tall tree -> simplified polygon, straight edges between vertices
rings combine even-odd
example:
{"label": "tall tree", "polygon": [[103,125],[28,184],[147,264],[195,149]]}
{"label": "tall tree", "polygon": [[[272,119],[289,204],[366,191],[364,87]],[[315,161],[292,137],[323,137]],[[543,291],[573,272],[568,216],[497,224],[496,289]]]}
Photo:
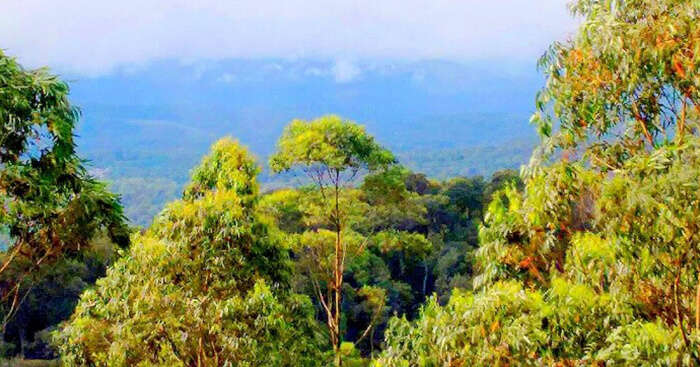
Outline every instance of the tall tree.
{"label": "tall tree", "polygon": [[[352,350],[351,343],[364,355],[372,355],[381,344],[388,316],[393,313],[414,315],[425,296],[428,283],[426,278],[431,270],[424,261],[433,249],[432,243],[416,230],[424,230],[426,210],[419,195],[407,190],[404,178],[409,172],[397,165],[388,169],[365,175],[359,188],[344,188],[341,205],[346,207],[345,227],[342,238],[346,243],[343,282],[342,314],[340,323],[343,342],[341,346],[343,364],[351,363],[354,357],[345,352]],[[294,289],[318,300],[318,289],[328,292],[333,279],[334,249],[334,234],[318,189],[311,187],[279,190],[264,195],[261,204],[262,210],[276,222],[292,246],[297,274],[294,278]],[[316,300],[317,318],[324,323],[328,320],[322,303]]]}
{"label": "tall tree", "polygon": [[337,366],[342,365],[340,346],[342,341],[341,326],[343,276],[348,250],[354,239],[345,235],[353,200],[346,197],[344,191],[360,171],[372,171],[387,167],[395,162],[394,156],[387,150],[378,145],[362,126],[334,115],[329,115],[310,121],[294,120],[286,128],[278,143],[278,151],[270,158],[270,166],[274,172],[282,172],[299,167],[312,179],[318,189],[321,215],[325,216],[331,225],[330,233],[319,230],[315,236],[308,236],[306,240],[310,248],[331,248],[332,259],[330,268],[332,272],[327,287],[329,291],[325,294],[317,283],[317,296],[326,313],[330,340],[335,352]]}
{"label": "tall tree", "polygon": [[[700,329],[700,276],[697,265],[700,254],[695,248],[694,227],[688,223],[697,221],[697,216],[676,205],[690,200],[681,182],[687,179],[687,185],[695,185],[689,178],[693,171],[694,151],[700,130],[700,4],[696,1],[609,1],[577,0],[570,3],[571,11],[584,19],[577,36],[568,42],[554,44],[540,62],[548,76],[547,85],[537,97],[538,112],[532,117],[545,138],[543,146],[545,152],[555,148],[563,149],[568,160],[581,159],[602,172],[614,172],[631,180],[641,172],[651,177],[645,182],[629,183],[628,189],[638,188],[649,197],[655,197],[664,209],[657,209],[658,217],[650,216],[646,234],[640,238],[653,238],[669,247],[667,254],[673,258],[674,277],[660,290],[674,290],[667,298],[674,300],[676,322],[690,350],[690,344],[683,318],[681,293],[690,293],[693,287],[683,281],[683,274],[696,273],[696,327]],[[654,232],[664,214],[678,217],[673,227],[678,237],[671,240]],[[619,201],[605,210],[605,214],[616,212],[621,208],[637,208],[636,216],[642,214],[632,199],[618,196]],[[663,175],[666,185],[677,185],[666,193],[662,187],[654,186],[653,175]],[[688,168],[681,177],[672,168],[679,162],[687,162]],[[623,228],[624,236],[631,236],[632,228]],[[696,350],[695,357],[700,364],[700,353]],[[671,244],[677,241],[685,245]]]}
{"label": "tall tree", "polygon": [[288,251],[281,244],[276,232],[257,212],[258,190],[256,179],[258,168],[246,150],[230,139],[222,139],[213,146],[212,151],[193,172],[192,181],[185,191],[183,199],[169,204],[157,218],[146,233],[135,237],[129,253],[112,266],[94,289],[84,293],[71,320],[56,337],[63,362],[77,366],[130,366],[134,365],[165,366],[311,366],[322,364],[321,341],[316,338],[317,327],[309,298],[292,293],[289,286],[291,271]]}
{"label": "tall tree", "polygon": [[700,64],[700,26],[698,22],[700,7],[696,1],[620,1],[574,0],[569,4],[573,14],[583,19],[579,32],[569,41],[554,43],[539,62],[548,77],[545,88],[536,96],[537,111],[531,119],[545,139],[542,149],[549,153],[554,148],[566,149],[568,158],[576,159],[579,152],[596,167],[607,170],[619,169],[625,160],[640,152],[647,151],[673,141],[679,142],[689,135],[697,135],[700,115],[700,80],[697,75]]}
{"label": "tall tree", "polygon": [[89,247],[90,241],[98,232],[106,231],[113,241],[124,247],[128,244],[128,234],[118,197],[108,192],[104,184],[94,180],[87,172],[77,154],[73,133],[80,112],[68,101],[69,87],[44,69],[26,71],[13,59],[0,52],[0,203],[0,224],[9,234],[9,245],[0,255],[0,298],[3,328],[16,312],[26,294],[24,286],[40,268],[65,256],[75,255]]}
{"label": "tall tree", "polygon": [[590,365],[681,366],[700,365],[700,289],[696,289],[699,280],[700,246],[699,228],[700,128],[700,58],[700,7],[697,1],[680,0],[634,1],[574,0],[570,6],[582,19],[581,29],[572,40],[554,45],[541,61],[549,79],[537,99],[537,113],[532,117],[544,139],[524,177],[522,190],[515,185],[494,193],[479,234],[480,246],[476,255],[479,274],[475,281],[477,292],[455,292],[446,307],[431,301],[415,323],[395,318],[386,334],[388,347],[377,365]]}

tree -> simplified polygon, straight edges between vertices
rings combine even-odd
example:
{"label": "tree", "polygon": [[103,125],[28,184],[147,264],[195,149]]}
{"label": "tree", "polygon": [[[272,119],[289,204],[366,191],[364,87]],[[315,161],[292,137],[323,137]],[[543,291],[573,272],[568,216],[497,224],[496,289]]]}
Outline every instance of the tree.
{"label": "tree", "polygon": [[[674,303],[676,324],[681,330],[688,349],[692,350],[683,321],[680,288],[693,288],[683,284],[681,273],[696,272],[696,327],[700,329],[700,278],[693,249],[694,238],[687,231],[694,231],[684,221],[695,221],[693,214],[669,201],[692,203],[685,193],[686,185],[692,185],[693,179],[687,175],[692,172],[700,117],[700,80],[698,76],[700,61],[700,27],[698,23],[700,8],[694,1],[643,1],[605,2],[578,0],[571,3],[571,11],[585,19],[576,38],[567,43],[554,44],[541,62],[548,75],[547,85],[537,98],[538,113],[532,117],[545,137],[545,151],[555,148],[566,149],[569,160],[578,158],[572,152],[582,153],[580,158],[602,172],[621,172],[617,179],[627,178],[628,189],[640,189],[653,204],[665,207],[644,218],[655,224],[642,236],[632,236],[627,228],[617,228],[619,217],[609,223],[616,231],[632,237],[636,247],[662,236],[664,245],[670,245],[668,238],[656,230],[673,231],[685,242],[684,246],[669,246],[666,255],[672,256],[677,271],[673,280],[659,289],[674,290],[672,295],[664,292]],[[605,209],[605,214],[619,211],[614,206],[619,205],[623,208],[636,207],[631,197],[624,198],[618,192],[614,203]],[[672,170],[675,164],[666,160],[690,163],[685,175]],[[679,218],[674,225],[664,223],[653,215],[668,215]],[[553,121],[559,121],[558,132],[552,133]],[[662,183],[676,186],[670,191],[661,187]],[[645,182],[643,177],[631,177],[640,174],[651,176]],[[696,361],[700,364],[700,354],[694,351]],[[630,211],[627,215],[641,215]]]}
{"label": "tree", "polygon": [[54,262],[48,266],[42,267],[23,283],[22,294],[26,293],[24,301],[7,325],[4,336],[6,354],[0,356],[0,358],[11,358],[17,356],[32,359],[52,359],[57,358],[57,351],[51,347],[49,334],[58,324],[70,318],[83,291],[93,285],[97,279],[105,275],[106,267],[112,264],[116,257],[116,246],[108,238],[100,237],[91,241],[90,248],[76,257],[65,257]]}
{"label": "tree", "polygon": [[545,88],[538,94],[536,102],[537,111],[531,119],[545,140],[542,146],[544,152],[551,152],[553,148],[563,148],[572,159],[579,152],[599,169],[612,170],[619,168],[625,160],[638,153],[673,141],[680,142],[689,134],[697,134],[697,122],[700,115],[700,81],[697,76],[700,54],[696,51],[700,40],[698,20],[698,4],[692,1],[608,1],[576,0],[569,3],[573,14],[584,18],[579,31],[575,37],[566,42],[553,44],[539,63],[548,77]]}
{"label": "tree", "polygon": [[416,321],[393,318],[386,333],[388,346],[376,365],[646,365],[700,365],[700,296],[699,283],[698,194],[700,139],[698,132],[698,51],[700,7],[692,1],[611,1],[573,0],[572,11],[584,19],[578,35],[568,42],[555,44],[541,61],[548,75],[547,85],[537,98],[537,113],[532,117],[544,139],[524,175],[524,187],[515,184],[494,193],[479,234],[480,246],[476,253],[475,291],[455,291],[446,307],[430,301]]}
{"label": "tree", "polygon": [[372,171],[392,165],[395,160],[392,154],[378,145],[370,135],[358,124],[330,115],[310,121],[294,120],[286,128],[278,143],[278,151],[270,158],[270,166],[274,172],[281,172],[300,167],[313,181],[318,189],[318,200],[320,213],[330,225],[330,229],[319,229],[307,235],[303,242],[315,256],[316,263],[323,264],[320,259],[327,251],[318,252],[316,249],[332,248],[332,258],[328,269],[332,272],[328,285],[329,291],[325,296],[320,284],[316,282],[316,294],[326,313],[330,340],[336,355],[336,365],[340,366],[342,362],[340,347],[342,341],[341,328],[341,309],[344,269],[349,246],[353,244],[353,238],[347,235],[352,199],[346,197],[344,189],[356,176],[362,170]]}
{"label": "tree", "polygon": [[72,319],[56,336],[62,360],[69,365],[128,366],[133,365],[200,366],[319,365],[323,363],[320,341],[316,337],[316,325],[310,300],[306,297],[292,293],[289,286],[291,271],[288,250],[282,246],[276,230],[257,212],[258,188],[255,178],[258,168],[246,150],[230,139],[222,139],[213,146],[212,151],[193,172],[192,179],[181,200],[168,205],[144,234],[135,236],[130,252],[109,269],[106,277],[98,281],[96,288],[84,293]]}
{"label": "tree", "polygon": [[[415,315],[420,302],[425,298],[430,268],[426,268],[424,261],[434,248],[420,231],[424,228],[426,211],[420,196],[407,190],[404,179],[409,173],[404,167],[392,167],[365,175],[359,188],[343,188],[342,198],[347,214],[343,238],[347,243],[343,279],[343,297],[341,303],[340,333],[345,342],[340,346],[343,364],[351,363],[343,351],[351,344],[364,356],[373,355],[381,346],[388,316],[393,313]],[[318,190],[309,186],[296,189],[284,189],[267,193],[261,200],[261,211],[272,218],[291,244],[295,265],[294,290],[318,299],[317,289],[330,290],[333,274],[333,226],[329,221]],[[322,302],[316,301],[317,317],[321,322],[327,322]]]}
{"label": "tree", "polygon": [[0,224],[9,235],[8,247],[0,256],[0,293],[3,330],[20,306],[27,293],[23,284],[31,283],[33,275],[38,274],[40,268],[65,257],[75,256],[90,247],[90,241],[99,233],[106,232],[113,241],[123,247],[128,245],[128,232],[118,197],[107,190],[104,184],[94,180],[86,171],[81,160],[76,154],[73,136],[79,112],[68,100],[68,86],[43,69],[29,71],[24,69],[13,59],[0,52],[0,200],[4,203],[0,209]]}

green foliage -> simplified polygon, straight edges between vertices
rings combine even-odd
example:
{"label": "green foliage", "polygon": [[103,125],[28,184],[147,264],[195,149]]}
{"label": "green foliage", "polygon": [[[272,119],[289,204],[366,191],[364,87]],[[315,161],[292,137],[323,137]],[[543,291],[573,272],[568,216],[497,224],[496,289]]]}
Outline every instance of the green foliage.
{"label": "green foliage", "polygon": [[[368,354],[381,347],[382,334],[391,312],[415,317],[419,305],[437,286],[443,299],[447,299],[453,286],[467,287],[471,275],[470,252],[476,244],[476,225],[481,219],[484,201],[490,193],[506,183],[519,180],[517,174],[505,171],[489,182],[480,177],[454,179],[444,183],[433,182],[398,165],[379,167],[393,162],[385,158],[381,165],[358,157],[373,157],[368,153],[363,155],[352,151],[383,150],[372,143],[366,143],[368,148],[359,149],[354,145],[340,140],[373,142],[370,137],[352,137],[365,134],[361,128],[332,116],[309,122],[295,121],[288,127],[280,141],[279,150],[271,160],[272,169],[279,171],[301,166],[317,186],[291,190],[279,190],[263,196],[261,210],[273,218],[277,225],[285,231],[294,254],[296,269],[295,289],[316,298],[319,320],[327,322],[335,316],[334,302],[328,302],[328,292],[336,288],[336,259],[338,239],[342,239],[342,275],[342,296],[339,332],[345,340],[353,340],[363,353]],[[352,180],[361,168],[369,171],[357,188],[350,187]],[[384,302],[368,302],[364,289],[374,289],[385,296],[373,298]],[[347,154],[346,165],[338,165],[342,154]],[[386,152],[375,155],[389,156]]]}
{"label": "green foliage", "polygon": [[[278,150],[270,159],[270,168],[277,173],[300,167],[316,185],[301,191],[300,208],[305,232],[291,236],[300,269],[310,284],[305,286],[317,300],[328,327],[329,337],[335,356],[335,365],[341,367],[343,355],[341,349],[344,334],[341,323],[346,323],[342,316],[343,308],[344,276],[346,263],[366,250],[367,240],[359,230],[359,223],[364,221],[368,205],[359,199],[360,191],[347,187],[361,170],[371,173],[381,169],[387,170],[396,161],[392,153],[377,144],[362,126],[330,114],[309,122],[294,120],[285,129],[278,143]],[[377,288],[370,298],[366,287],[356,293],[374,301],[369,304],[378,310],[369,319],[367,328],[357,337],[358,341],[366,337],[383,309],[384,292]],[[379,181],[401,183],[400,176],[386,176]],[[376,188],[389,186],[371,185]],[[381,293],[381,301],[376,300]]]}
{"label": "green foliage", "polygon": [[698,300],[694,297],[698,281],[697,265],[700,261],[698,246],[700,242],[697,225],[700,215],[697,204],[700,173],[700,142],[694,137],[684,144],[659,148],[653,152],[636,156],[625,163],[625,170],[605,184],[600,202],[600,226],[608,235],[620,237],[620,249],[622,260],[630,269],[624,280],[635,289],[641,311],[649,320],[660,316],[669,326],[674,324],[690,333],[690,323],[695,324],[692,310],[698,311]]}
{"label": "green foliage", "polygon": [[4,204],[0,216],[0,222],[8,229],[13,241],[9,254],[15,250],[22,253],[33,262],[43,262],[50,257],[56,258],[62,252],[78,251],[88,243],[98,229],[107,228],[110,236],[120,245],[126,244],[121,207],[116,196],[107,192],[104,186],[87,175],[80,159],[76,154],[73,133],[79,115],[78,110],[68,102],[68,86],[45,70],[25,71],[15,60],[0,53],[0,119],[3,123],[1,128],[0,139],[2,146],[0,150],[0,190]]}
{"label": "green foliage", "polygon": [[[633,311],[630,305],[620,302],[609,293],[597,292],[585,285],[572,283],[562,278],[554,278],[551,287],[545,292],[523,288],[518,281],[498,282],[486,290],[475,294],[456,291],[446,306],[442,307],[433,299],[422,309],[420,318],[413,322],[398,317],[392,320],[386,334],[388,344],[382,355],[376,362],[377,366],[417,365],[422,366],[461,365],[563,365],[592,364],[609,359],[610,350],[615,349],[620,336],[609,336],[610,329],[622,333],[628,330]],[[658,347],[660,352],[674,342],[672,338],[667,338],[666,344]],[[662,327],[658,332],[668,334],[673,332]],[[654,358],[666,358],[665,353],[657,353]]]}
{"label": "green foliage", "polygon": [[[700,39],[700,28],[697,21],[699,5],[694,1],[614,1],[575,0],[571,2],[572,12],[584,19],[577,35],[567,43],[555,43],[540,62],[548,77],[547,85],[537,98],[537,112],[532,119],[543,136],[552,138],[545,141],[545,146],[566,148],[582,147],[595,166],[606,170],[619,168],[625,160],[638,153],[676,138],[680,140],[686,133],[694,134],[700,114],[700,79],[697,72],[700,62],[698,50]],[[556,120],[558,127],[553,126]]]}
{"label": "green foliage", "polygon": [[184,196],[185,200],[192,200],[200,197],[210,191],[233,191],[242,197],[247,196],[254,196],[258,194],[258,186],[255,179],[260,170],[255,161],[244,148],[230,138],[222,138],[212,146],[210,154],[203,158],[202,162],[193,170],[191,182],[185,190]]}
{"label": "green foliage", "polygon": [[394,251],[401,252],[409,258],[420,259],[427,257],[432,249],[432,244],[421,234],[392,230],[379,232],[373,235],[372,240],[375,246],[383,253]]}
{"label": "green foliage", "polygon": [[[642,365],[695,364],[698,334],[692,311],[696,309],[697,259],[694,226],[698,219],[694,204],[697,197],[698,146],[694,139],[681,146],[664,148],[629,159],[614,177],[606,178],[575,163],[562,162],[542,169],[528,180],[523,192],[511,187],[495,194],[480,234],[482,244],[476,253],[481,273],[474,281],[481,290],[461,300],[453,295],[447,306],[442,307],[435,301],[429,303],[415,322],[398,319],[390,321],[386,335],[387,347],[377,362],[381,365],[505,364],[532,365],[612,363]],[[527,308],[507,311],[523,302],[525,296]],[[485,330],[481,338],[475,337],[480,328]],[[509,330],[517,330],[518,334],[503,334]],[[483,313],[472,316],[478,309]]]}
{"label": "green foliage", "polygon": [[[434,291],[438,292],[441,303],[447,301],[453,288],[471,288],[472,252],[476,245],[476,223],[480,222],[484,203],[490,192],[519,179],[516,173],[509,171],[500,172],[490,181],[479,177],[454,179],[447,182],[429,181],[424,175],[414,174],[398,165],[366,175],[357,189],[348,187],[339,191],[339,203],[345,226],[341,234],[346,246],[347,262],[344,271],[341,329],[345,340],[357,340],[373,320],[373,326],[366,337],[354,345],[365,356],[382,350],[383,333],[391,314],[405,315],[409,319],[416,317],[421,303]],[[319,321],[326,321],[326,314],[317,292],[324,289],[333,282],[334,253],[333,244],[335,240],[334,225],[327,215],[332,209],[324,200],[320,188],[305,187],[295,190],[287,189],[271,192],[261,198],[260,211],[269,216],[285,233],[293,253],[295,268],[294,289],[315,298]],[[362,293],[368,286],[384,293],[384,304],[369,301]]]}
{"label": "green foliage", "polygon": [[336,171],[367,169],[373,170],[394,163],[394,158],[392,154],[378,145],[371,136],[367,134],[362,126],[333,115],[328,115],[309,122],[294,120],[287,126],[278,144],[278,151],[270,159],[270,166],[275,173],[288,170],[297,164],[308,167],[320,164]]}
{"label": "green foliage", "polygon": [[[386,333],[387,345],[376,366],[499,365],[641,365],[645,366],[692,365],[699,364],[700,296],[698,292],[698,220],[699,141],[697,136],[698,112],[698,5],[691,1],[576,1],[572,2],[572,9],[584,19],[579,34],[567,44],[555,44],[542,61],[550,78],[537,100],[538,112],[533,118],[545,140],[526,171],[524,187],[513,185],[494,193],[479,234],[480,246],[476,254],[479,276],[475,278],[475,292],[456,292],[445,307],[430,301],[415,321],[393,318]],[[562,150],[558,161],[543,165],[556,149]]]}
{"label": "green foliage", "polygon": [[26,358],[42,358],[51,359],[57,356],[55,349],[51,347],[49,333],[56,325],[70,317],[82,293],[100,277],[104,276],[106,268],[113,262],[116,256],[115,250],[117,246],[105,238],[99,238],[92,241],[90,250],[83,252],[79,258],[63,258],[48,266],[40,267],[32,277],[31,281],[24,281],[21,293],[25,294],[24,299],[15,316],[7,325],[4,335],[5,340],[15,345],[0,356],[6,357],[17,355]]}
{"label": "green foliage", "polygon": [[123,247],[128,245],[128,232],[118,197],[107,190],[105,185],[89,176],[76,152],[73,134],[80,113],[68,100],[68,86],[46,70],[25,70],[12,58],[6,56],[0,50],[0,203],[0,227],[6,236],[0,254],[0,328],[4,334],[7,325],[21,308],[33,284],[40,282],[44,268],[67,258],[75,258],[91,248],[91,242],[98,234],[106,233],[113,242]]}
{"label": "green foliage", "polygon": [[592,227],[595,199],[599,194],[598,184],[602,176],[577,164],[562,162],[542,170],[534,176],[530,178],[523,192],[519,192],[516,187],[511,186],[500,192],[496,192],[485,216],[484,224],[479,233],[480,246],[476,254],[481,273],[476,279],[477,288],[498,279],[517,277],[529,283],[546,284],[548,272],[554,267],[561,268],[568,242],[574,233]]}
{"label": "green foliage", "polygon": [[271,192],[262,196],[260,203],[260,207],[259,211],[263,213],[273,220],[278,228],[285,232],[292,233],[300,233],[304,231],[304,224],[302,221],[304,216],[304,212],[302,207],[301,198],[302,193],[300,191],[291,189],[284,189]]}
{"label": "green foliage", "polygon": [[687,357],[679,358],[681,338],[674,332],[657,323],[637,321],[614,330],[607,339],[609,345],[598,353],[600,359],[608,361],[612,364],[619,365],[654,366],[666,366],[678,364],[679,359],[685,366],[694,363]]}
{"label": "green foliage", "polygon": [[83,295],[72,319],[56,336],[63,362],[68,365],[107,365],[111,366],[144,365],[201,365],[221,366],[235,364],[243,366],[274,365],[317,365],[323,362],[309,298],[289,292],[290,265],[287,253],[266,221],[256,211],[256,168],[246,151],[231,140],[225,139],[215,144],[212,152],[194,172],[193,181],[183,200],[172,203],[158,216],[153,225],[145,234],[136,236],[131,251],[110,268],[106,277],[97,281],[97,287]]}

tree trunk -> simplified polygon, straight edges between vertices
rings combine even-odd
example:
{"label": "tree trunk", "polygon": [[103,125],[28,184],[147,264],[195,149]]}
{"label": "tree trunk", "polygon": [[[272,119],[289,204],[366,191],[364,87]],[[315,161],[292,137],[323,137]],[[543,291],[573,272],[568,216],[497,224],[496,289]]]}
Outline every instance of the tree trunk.
{"label": "tree trunk", "polygon": [[676,276],[674,281],[673,288],[674,303],[676,315],[677,320],[684,343],[687,349],[690,351],[690,344],[686,332],[683,322],[683,316],[680,311],[680,303],[679,299],[678,290],[680,283],[680,279],[681,273],[680,275],[680,271]]}
{"label": "tree trunk", "polygon": [[424,268],[424,276],[422,290],[424,297],[426,297],[428,274],[428,268],[427,261],[424,260],[423,264]]}
{"label": "tree trunk", "polygon": [[340,351],[340,347],[338,347],[336,352],[335,355],[335,366],[339,367],[342,366],[342,357]]}
{"label": "tree trunk", "polygon": [[700,330],[700,279],[699,279],[697,287],[696,296],[696,307],[695,320],[695,324],[696,330]]}
{"label": "tree trunk", "polygon": [[335,258],[334,280],[335,296],[335,310],[334,319],[336,339],[336,359],[335,363],[336,367],[342,367],[342,358],[340,348],[341,341],[340,328],[341,305],[343,274],[343,252],[341,238],[341,232],[342,230],[339,207],[339,172],[336,172],[335,189],[335,211],[334,215],[335,219],[336,229]]}
{"label": "tree trunk", "polygon": [[27,344],[26,339],[26,331],[24,327],[25,326],[20,326],[18,331],[19,341],[19,354],[20,358],[24,359],[25,357],[25,345]]}
{"label": "tree trunk", "polygon": [[342,360],[340,350],[341,339],[340,332],[341,298],[342,279],[341,258],[341,250],[342,252],[340,229],[338,228],[336,235],[335,253],[334,286],[335,295],[334,300],[335,304],[334,309],[334,330],[332,332],[336,335],[334,348],[336,349],[336,361],[335,365],[338,367],[342,367]]}

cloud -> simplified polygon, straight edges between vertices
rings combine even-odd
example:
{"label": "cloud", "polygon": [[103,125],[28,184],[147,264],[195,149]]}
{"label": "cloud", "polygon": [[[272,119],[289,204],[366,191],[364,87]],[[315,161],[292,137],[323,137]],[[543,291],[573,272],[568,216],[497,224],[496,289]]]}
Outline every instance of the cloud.
{"label": "cloud", "polygon": [[311,67],[309,67],[304,70],[304,75],[312,76],[317,77],[322,77],[327,75],[330,73],[326,70],[315,66]]}
{"label": "cloud", "polygon": [[335,63],[331,69],[332,74],[336,82],[340,83],[344,83],[351,82],[361,74],[360,68],[354,64],[346,60],[340,60]]}
{"label": "cloud", "polygon": [[235,74],[231,73],[224,73],[216,80],[222,83],[229,84],[234,82],[237,80],[237,76]]}
{"label": "cloud", "polygon": [[[103,74],[119,68],[136,66],[162,59],[197,60],[215,60],[231,58],[266,58],[348,60],[372,60],[379,59],[412,60],[442,59],[456,61],[499,58],[530,60],[538,56],[552,40],[565,38],[576,26],[564,7],[567,0],[430,0],[285,0],[244,0],[236,1],[214,0],[132,0],[110,1],[78,0],[49,1],[41,0],[5,0],[0,3],[0,47],[30,66],[48,65],[62,70],[84,74]],[[356,74],[352,67],[337,63],[343,77]]]}

